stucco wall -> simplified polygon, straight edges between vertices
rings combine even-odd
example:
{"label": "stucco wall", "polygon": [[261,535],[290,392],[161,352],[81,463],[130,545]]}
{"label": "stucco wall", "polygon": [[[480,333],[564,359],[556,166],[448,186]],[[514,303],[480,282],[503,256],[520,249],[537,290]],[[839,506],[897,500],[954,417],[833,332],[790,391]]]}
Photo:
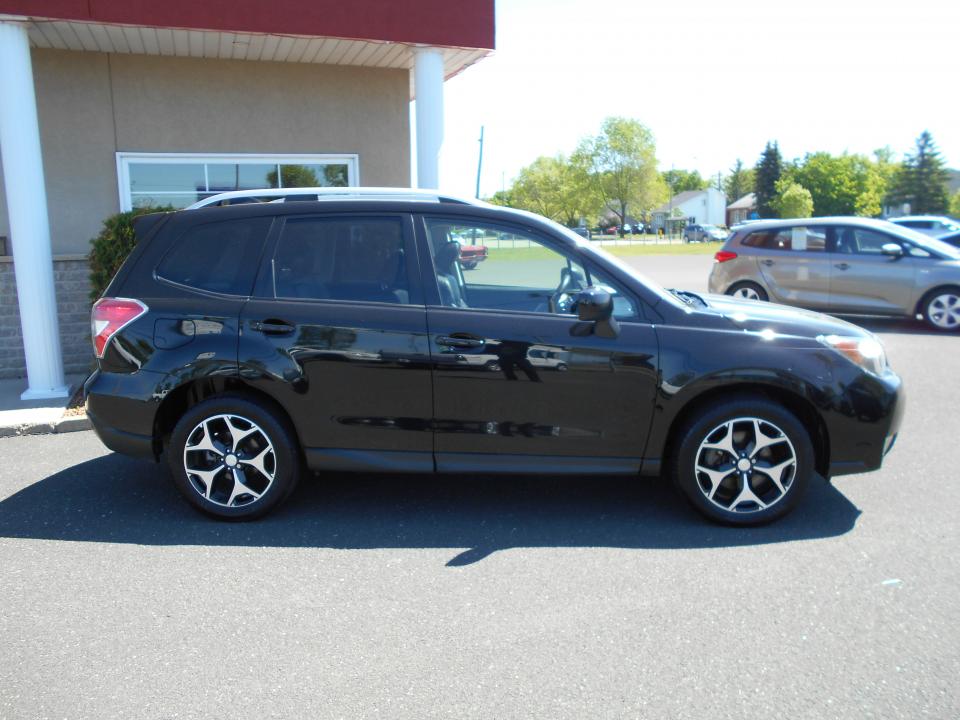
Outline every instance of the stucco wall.
{"label": "stucco wall", "polygon": [[[410,180],[408,92],[410,78],[405,70],[74,52],[34,49],[33,58],[54,255],[86,252],[104,217],[119,210],[115,152],[119,151],[229,153],[358,153],[360,184],[370,186],[407,186]],[[0,235],[9,235],[6,211],[0,200]]]}

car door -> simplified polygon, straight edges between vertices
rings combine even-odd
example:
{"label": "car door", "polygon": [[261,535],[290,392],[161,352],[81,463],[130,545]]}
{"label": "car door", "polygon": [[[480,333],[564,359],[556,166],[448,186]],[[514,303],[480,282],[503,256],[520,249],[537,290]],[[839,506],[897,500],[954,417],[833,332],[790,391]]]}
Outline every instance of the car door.
{"label": "car door", "polygon": [[[638,472],[652,416],[657,385],[657,339],[653,327],[643,319],[641,303],[608,275],[585,262],[576,251],[531,229],[477,219],[424,216],[418,226],[422,275],[435,281],[425,283],[434,383],[435,447],[437,469],[444,471],[483,470],[573,472],[594,470]],[[621,330],[616,338],[579,333],[584,326],[572,312],[577,292],[588,284],[603,285],[613,292]],[[488,258],[473,270],[463,270],[452,236],[477,227],[488,245]]]}
{"label": "car door", "polygon": [[[833,266],[830,289],[830,302],[832,310],[839,312],[894,314],[909,314],[913,306],[917,258],[910,257],[909,251],[898,238],[876,230],[855,226],[837,225],[836,230],[836,244],[831,257]],[[899,257],[891,257],[880,252],[883,246],[892,243],[900,246],[904,254]]]}
{"label": "car door", "polygon": [[797,306],[816,309],[827,309],[830,303],[830,280],[832,269],[829,255],[826,251],[831,241],[829,227],[814,225],[799,225],[753,231],[742,241],[743,245],[753,248],[752,254],[755,258],[758,270],[768,290],[771,301]]}
{"label": "car door", "polygon": [[315,468],[366,469],[387,466],[396,470],[432,471],[432,392],[426,319],[410,215],[400,214],[317,215],[289,215],[278,222],[266,251],[254,297],[246,304],[241,317],[240,364],[249,383],[273,396],[295,421],[308,463]]}

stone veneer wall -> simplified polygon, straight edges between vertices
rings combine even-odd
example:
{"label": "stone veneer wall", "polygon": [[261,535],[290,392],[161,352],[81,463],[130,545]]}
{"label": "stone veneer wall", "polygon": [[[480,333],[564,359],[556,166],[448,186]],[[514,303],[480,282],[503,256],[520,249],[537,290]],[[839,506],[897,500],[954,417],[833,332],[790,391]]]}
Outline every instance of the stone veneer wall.
{"label": "stone veneer wall", "polygon": [[[89,372],[94,361],[90,336],[90,294],[89,268],[86,256],[78,255],[55,256],[53,260],[61,342],[65,374]],[[0,257],[0,378],[17,378],[26,376],[14,266],[11,257]]]}

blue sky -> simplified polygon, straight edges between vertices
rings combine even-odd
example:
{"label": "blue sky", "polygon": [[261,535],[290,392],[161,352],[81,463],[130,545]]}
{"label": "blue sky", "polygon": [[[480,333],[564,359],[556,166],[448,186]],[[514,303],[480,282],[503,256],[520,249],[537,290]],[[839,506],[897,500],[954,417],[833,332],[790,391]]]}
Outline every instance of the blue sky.
{"label": "blue sky", "polygon": [[787,159],[815,150],[865,152],[889,144],[898,154],[909,150],[919,132],[929,128],[949,165],[960,167],[960,2],[925,0],[901,2],[742,0],[715,1],[503,0],[496,3],[497,53],[445,83],[446,136],[441,161],[441,186],[449,192],[474,195],[480,126],[486,126],[481,195],[490,195],[539,155],[571,152],[582,136],[596,133],[606,115],[634,117],[650,127],[657,139],[660,166],[695,169],[708,176],[729,168],[738,156],[752,166],[767,140],[778,140]]}

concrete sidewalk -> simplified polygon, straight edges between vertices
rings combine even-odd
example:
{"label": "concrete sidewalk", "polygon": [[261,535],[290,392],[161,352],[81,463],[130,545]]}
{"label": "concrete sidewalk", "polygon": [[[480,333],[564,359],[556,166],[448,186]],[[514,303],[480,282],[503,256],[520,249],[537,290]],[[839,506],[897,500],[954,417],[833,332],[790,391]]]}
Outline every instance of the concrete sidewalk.
{"label": "concrete sidewalk", "polygon": [[16,379],[0,380],[0,438],[31,434],[67,432],[90,429],[91,425],[85,414],[77,414],[65,415],[66,408],[73,394],[85,380],[86,375],[67,375],[66,381],[70,387],[70,392],[67,397],[54,399],[25,402],[20,399],[20,395],[26,387],[26,379]]}

